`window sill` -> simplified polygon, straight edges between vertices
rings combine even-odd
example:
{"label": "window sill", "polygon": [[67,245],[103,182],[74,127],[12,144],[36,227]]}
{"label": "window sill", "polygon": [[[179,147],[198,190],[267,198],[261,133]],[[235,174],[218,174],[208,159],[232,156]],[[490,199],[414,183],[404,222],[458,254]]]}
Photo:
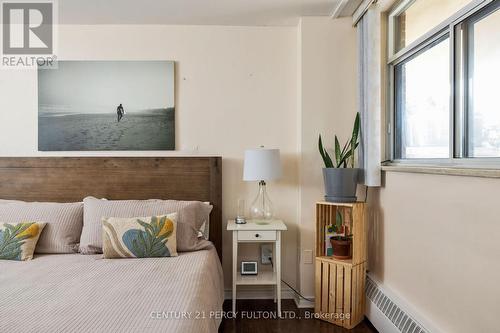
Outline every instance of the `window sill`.
{"label": "window sill", "polygon": [[500,169],[496,169],[475,167],[463,167],[441,166],[413,165],[406,165],[395,163],[389,163],[381,166],[382,170],[386,172],[398,172],[413,173],[432,174],[441,175],[460,176],[471,177],[494,178],[500,178]]}

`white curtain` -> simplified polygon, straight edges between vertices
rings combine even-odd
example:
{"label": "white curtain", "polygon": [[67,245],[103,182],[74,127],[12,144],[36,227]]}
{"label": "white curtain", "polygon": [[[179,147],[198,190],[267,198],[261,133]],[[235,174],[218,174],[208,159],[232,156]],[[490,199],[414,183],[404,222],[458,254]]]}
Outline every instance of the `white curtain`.
{"label": "white curtain", "polygon": [[371,6],[357,23],[358,36],[359,64],[358,72],[359,78],[359,110],[361,117],[361,145],[359,160],[359,164],[364,172],[362,183],[367,186],[376,187],[381,185],[382,138],[381,135],[383,100],[382,71],[384,67],[382,63],[381,16],[376,6]]}

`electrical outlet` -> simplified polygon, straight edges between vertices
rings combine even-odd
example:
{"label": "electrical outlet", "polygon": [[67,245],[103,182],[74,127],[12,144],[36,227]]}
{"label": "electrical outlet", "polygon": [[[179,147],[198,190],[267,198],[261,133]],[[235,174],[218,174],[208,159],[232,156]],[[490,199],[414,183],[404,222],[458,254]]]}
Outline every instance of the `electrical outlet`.
{"label": "electrical outlet", "polygon": [[303,253],[303,263],[306,264],[312,264],[313,262],[312,254],[312,250],[304,250]]}
{"label": "electrical outlet", "polygon": [[273,257],[272,244],[261,244],[260,249],[261,247],[261,264],[266,265],[270,264],[272,263],[270,258],[272,258]]}

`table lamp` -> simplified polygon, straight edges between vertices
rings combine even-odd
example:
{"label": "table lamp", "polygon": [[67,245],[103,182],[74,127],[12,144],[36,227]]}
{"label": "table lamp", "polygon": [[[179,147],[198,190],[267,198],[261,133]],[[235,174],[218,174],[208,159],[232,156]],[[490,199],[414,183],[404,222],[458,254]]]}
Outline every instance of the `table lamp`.
{"label": "table lamp", "polygon": [[259,181],[259,189],[257,197],[253,202],[250,208],[250,218],[259,224],[269,224],[273,217],[273,206],[266,192],[266,181],[269,181],[279,179],[282,175],[282,169],[280,159],[280,153],[279,149],[267,149],[261,146],[260,148],[247,150],[245,152],[243,181]]}

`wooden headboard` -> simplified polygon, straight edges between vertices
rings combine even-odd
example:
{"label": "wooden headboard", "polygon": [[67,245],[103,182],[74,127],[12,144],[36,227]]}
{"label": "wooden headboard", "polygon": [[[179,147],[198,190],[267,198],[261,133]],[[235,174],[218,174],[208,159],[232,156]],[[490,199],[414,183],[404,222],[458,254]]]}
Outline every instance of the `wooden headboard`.
{"label": "wooden headboard", "polygon": [[139,200],[150,199],[167,199],[209,201],[213,206],[210,219],[210,239],[214,244],[221,259],[222,253],[222,168],[221,157],[58,157],[22,158],[0,157],[0,199],[55,202],[77,202],[88,196],[118,200],[135,199]]}

